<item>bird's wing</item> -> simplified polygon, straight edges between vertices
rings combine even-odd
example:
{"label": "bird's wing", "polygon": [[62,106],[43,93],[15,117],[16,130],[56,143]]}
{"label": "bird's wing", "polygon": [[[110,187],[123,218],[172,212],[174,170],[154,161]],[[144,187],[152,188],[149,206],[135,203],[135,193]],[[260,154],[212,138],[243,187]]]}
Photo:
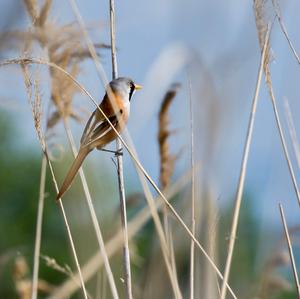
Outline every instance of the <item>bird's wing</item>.
{"label": "bird's wing", "polygon": [[[93,142],[103,137],[107,134],[112,130],[113,130],[111,126],[108,122],[107,120],[103,120],[91,133],[90,140],[90,142]],[[112,115],[114,116],[108,117],[108,118],[111,123],[114,127],[116,127],[118,123],[118,116],[116,115]]]}
{"label": "bird's wing", "polygon": [[96,110],[91,114],[91,115],[87,122],[81,138],[80,143],[82,144],[86,143],[87,137],[89,134],[94,128],[96,124],[95,118]]}
{"label": "bird's wing", "polygon": [[[81,138],[81,146],[89,145],[96,140],[99,139],[108,133],[112,129],[110,125],[106,119],[100,111],[97,108],[92,114],[87,123]],[[115,128],[118,123],[118,118],[122,114],[122,110],[116,114],[106,93],[100,105],[101,110],[105,112],[107,117],[110,121]]]}

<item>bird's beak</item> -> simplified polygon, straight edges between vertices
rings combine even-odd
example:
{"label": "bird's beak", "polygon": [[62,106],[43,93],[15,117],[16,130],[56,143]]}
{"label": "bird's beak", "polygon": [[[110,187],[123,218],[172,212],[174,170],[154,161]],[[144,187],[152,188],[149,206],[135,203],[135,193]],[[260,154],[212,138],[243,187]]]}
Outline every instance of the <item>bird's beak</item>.
{"label": "bird's beak", "polygon": [[142,86],[137,84],[134,84],[136,90],[138,90],[142,89]]}

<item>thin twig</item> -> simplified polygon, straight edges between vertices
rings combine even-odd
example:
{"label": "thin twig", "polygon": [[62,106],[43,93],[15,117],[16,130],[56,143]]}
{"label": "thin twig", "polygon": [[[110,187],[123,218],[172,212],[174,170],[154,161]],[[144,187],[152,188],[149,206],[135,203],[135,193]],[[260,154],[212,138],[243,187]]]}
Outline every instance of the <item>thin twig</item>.
{"label": "thin twig", "polygon": [[[123,258],[124,268],[124,277],[126,293],[127,299],[133,299],[132,291],[131,272],[130,259],[130,255],[128,237],[127,219],[126,206],[125,187],[124,180],[123,163],[123,159],[122,155],[117,155],[117,171],[118,177],[119,195],[120,205],[121,223],[123,228],[124,236]],[[112,79],[116,79],[118,76],[117,58],[116,51],[116,45],[115,22],[115,9],[114,0],[109,0],[110,10],[110,29],[111,47],[112,69]],[[117,137],[116,144],[116,152],[122,152],[123,150],[122,144]]]}
{"label": "thin twig", "polygon": [[[40,118],[41,114],[40,107],[41,103],[40,96],[38,89],[38,85],[36,81],[34,86],[35,90],[35,99],[33,100],[33,96],[31,90],[32,83],[31,82],[27,71],[27,67],[26,63],[19,62],[21,65],[24,75],[24,80],[29,100],[32,107],[33,117],[35,123],[35,127],[40,145],[49,167],[53,183],[55,187],[57,194],[59,190],[58,185],[55,177],[53,169],[52,164],[49,158],[46,142],[42,130],[40,122]],[[71,248],[75,262],[79,276],[80,283],[83,291],[84,297],[86,299],[88,298],[87,293],[81,271],[73,239],[68,221],[65,213],[63,204],[60,199],[59,201],[60,208],[62,213],[71,247]]]}
{"label": "thin twig", "polygon": [[[119,297],[115,282],[112,271],[110,266],[109,261],[106,250],[100,227],[94,207],[92,201],[86,178],[82,169],[83,168],[79,168],[79,173],[83,188],[84,192],[88,205],[96,235],[100,250],[104,263],[105,269],[108,277],[108,281],[111,289],[112,295],[114,299],[118,299]],[[65,129],[67,136],[74,158],[76,157],[78,153],[75,144],[73,136],[67,119],[63,117]]]}
{"label": "thin twig", "polygon": [[292,163],[290,159],[289,155],[285,138],[281,124],[278,111],[275,97],[272,86],[271,79],[270,77],[268,81],[267,79],[267,85],[269,92],[273,109],[274,114],[281,142],[288,167],[292,181],[296,197],[297,197],[298,203],[300,206],[300,195],[299,190]]}
{"label": "thin twig", "polygon": [[[70,243],[75,262],[79,276],[80,283],[84,294],[84,299],[88,299],[88,297],[84,282],[80,265],[78,259],[73,239],[69,224],[66,215],[63,204],[61,199],[59,199],[58,203],[60,207],[62,213]],[[47,153],[47,150],[45,149],[44,153],[46,157],[50,171],[53,183],[55,187],[56,192],[58,195],[59,190],[56,178],[55,177],[51,161],[50,160]]]}
{"label": "thin twig", "polygon": [[282,31],[285,37],[292,52],[294,56],[297,61],[298,64],[300,64],[300,60],[299,55],[298,55],[296,50],[292,43],[291,39],[289,37],[287,30],[283,21],[279,7],[279,5],[277,1],[276,0],[276,4],[274,0],[272,0],[272,3],[276,13],[277,19],[278,21]]}
{"label": "thin twig", "polygon": [[[124,140],[120,134],[117,131],[103,111],[88,91],[68,72],[56,64],[42,59],[24,58],[19,58],[17,59],[11,59],[0,62],[0,67],[13,64],[41,64],[45,65],[50,66],[62,72],[69,78],[79,87],[82,92],[86,94],[93,103],[98,110],[103,116],[107,122],[112,128],[130,155],[135,164],[136,168],[142,172],[144,177],[146,178],[156,191],[160,197],[168,207],[174,216],[189,236],[189,237],[193,239],[196,245],[209,262],[219,277],[223,280],[223,276],[214,262],[190,230],[183,220],[179,215],[174,208],[168,201],[165,196],[157,186],[153,179],[150,176],[139,161],[132,149]],[[226,285],[230,292],[233,297],[236,298],[234,293],[227,283]]]}
{"label": "thin twig", "polygon": [[32,287],[32,292],[31,297],[32,299],[36,299],[37,297],[38,282],[39,272],[39,267],[40,249],[41,245],[42,227],[43,213],[44,207],[45,191],[46,173],[47,161],[45,155],[43,155],[41,167],[40,186],[39,197],[36,230],[35,240],[34,257],[33,270]]}
{"label": "thin twig", "polygon": [[264,68],[265,58],[267,51],[270,32],[270,27],[269,25],[266,33],[265,38],[263,49],[261,56],[259,69],[257,79],[256,86],[251,109],[245,143],[239,179],[237,188],[233,218],[230,235],[227,256],[224,273],[224,277],[221,289],[221,299],[225,299],[226,295],[226,283],[228,282],[231,266],[232,259],[235,243],[240,211],[245,180],[247,167],[248,158],[251,144],[255,118],[258,99],[261,83]]}
{"label": "thin twig", "polygon": [[[193,113],[192,90],[191,81],[188,77],[189,93],[190,115],[190,129],[191,133],[190,138],[190,150],[191,168],[192,172],[191,187],[191,219],[192,223],[191,228],[192,234],[195,235],[195,229],[196,225],[195,218],[195,179],[194,158],[194,134]],[[193,240],[191,240],[190,255],[190,299],[194,299],[194,258],[195,244]]]}
{"label": "thin twig", "polygon": [[284,228],[286,238],[289,251],[289,254],[291,262],[294,278],[297,291],[298,297],[300,299],[300,287],[299,282],[296,265],[295,259],[294,257],[292,245],[288,229],[287,225],[283,208],[281,204],[279,204],[279,208],[281,216],[282,223]]}

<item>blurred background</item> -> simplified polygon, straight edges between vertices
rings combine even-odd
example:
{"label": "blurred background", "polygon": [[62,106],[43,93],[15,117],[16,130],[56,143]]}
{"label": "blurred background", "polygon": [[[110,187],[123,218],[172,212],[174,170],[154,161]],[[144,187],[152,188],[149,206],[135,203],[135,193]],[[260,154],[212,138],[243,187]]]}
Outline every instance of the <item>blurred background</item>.
{"label": "blurred background", "polygon": [[[173,83],[181,84],[168,112],[170,134],[168,141],[171,155],[176,157],[170,185],[186,176],[186,183],[172,197],[172,201],[187,224],[191,224],[191,187],[190,180],[191,160],[190,97],[192,101],[194,126],[196,179],[196,229],[198,239],[211,254],[222,272],[225,263],[235,197],[250,111],[256,83],[260,57],[260,50],[252,1],[137,1],[116,1],[116,34],[119,75],[130,77],[143,86],[142,90],[134,95],[128,129],[142,164],[156,183],[160,185],[160,158],[157,137],[159,128],[158,115],[163,98]],[[282,148],[268,91],[263,79],[258,105],[249,159],[243,200],[230,283],[238,298],[295,298],[296,293],[279,211],[278,204],[283,203],[294,246],[297,261],[299,257],[299,208]],[[32,275],[33,255],[41,174],[42,153],[34,122],[22,71],[20,66],[13,65],[0,68],[0,231],[0,298],[25,298],[20,281],[29,283]],[[43,22],[33,24],[27,1],[2,0],[0,4],[0,61],[27,56],[52,60],[70,71],[95,99],[102,100],[104,88],[92,60],[87,53],[85,41],[69,1],[31,1],[39,8],[44,7],[46,11]],[[61,116],[64,112],[78,145],[83,127],[94,107],[90,100],[70,83],[46,66],[29,66],[31,80],[38,83],[41,102],[41,127],[44,132],[57,179],[60,185],[73,159]],[[76,272],[60,210],[54,199],[55,191],[50,174],[47,170],[39,278],[44,288],[39,294],[39,298],[47,297],[71,277],[70,271]],[[300,128],[298,95],[300,68],[281,29],[279,22],[275,20],[271,35],[271,77],[280,115],[297,181],[299,177],[298,154],[290,136],[287,111],[292,115],[296,132]],[[150,219],[138,231],[130,241],[134,291],[134,298],[173,298],[172,290],[165,269],[157,235]],[[117,176],[112,154],[93,151],[84,163],[84,168],[105,241],[111,240],[120,228]],[[80,182],[78,178],[63,199],[82,266],[97,252],[98,246]],[[92,0],[78,2],[79,9],[109,80],[111,75],[108,1]],[[299,27],[299,1],[262,1],[266,20],[274,20],[275,6],[280,10],[283,21],[296,50],[300,48]],[[189,298],[189,238],[171,216],[178,280],[184,298]],[[129,222],[146,206],[141,185],[130,157],[124,153],[124,168]],[[215,276],[200,252],[196,250],[195,263],[195,298],[218,298],[218,290]],[[91,298],[111,298],[104,270],[100,267],[87,284]],[[121,297],[124,299],[122,277],[122,256],[120,247],[110,260]],[[80,289],[66,298],[83,298]],[[48,260],[54,258],[56,267]],[[107,148],[115,149],[114,143]]]}

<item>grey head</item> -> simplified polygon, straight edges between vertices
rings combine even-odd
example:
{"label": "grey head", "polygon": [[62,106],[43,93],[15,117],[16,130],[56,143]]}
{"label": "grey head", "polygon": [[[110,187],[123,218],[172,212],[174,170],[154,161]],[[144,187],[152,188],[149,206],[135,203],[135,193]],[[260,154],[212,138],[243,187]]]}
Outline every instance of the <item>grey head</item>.
{"label": "grey head", "polygon": [[141,89],[142,87],[134,82],[133,80],[127,77],[119,77],[119,78],[112,80],[109,84],[112,90],[116,92],[121,95],[122,98],[127,99],[130,101],[132,96],[135,92],[137,90]]}

